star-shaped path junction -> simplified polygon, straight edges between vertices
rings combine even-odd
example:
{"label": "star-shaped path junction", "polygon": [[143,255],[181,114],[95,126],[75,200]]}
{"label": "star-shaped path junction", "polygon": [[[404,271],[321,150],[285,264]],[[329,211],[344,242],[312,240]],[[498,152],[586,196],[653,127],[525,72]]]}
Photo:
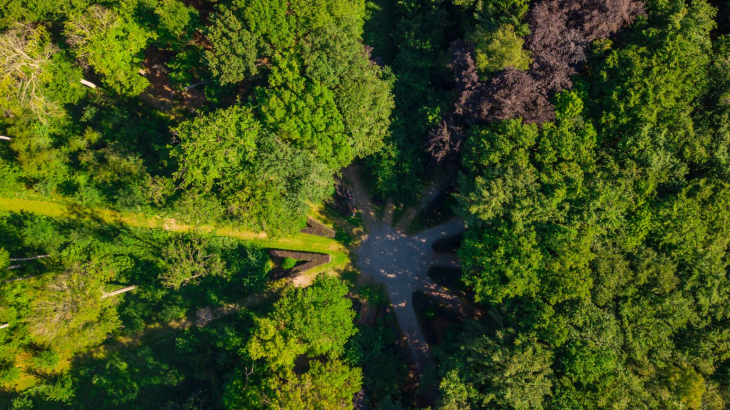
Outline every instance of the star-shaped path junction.
{"label": "star-shaped path junction", "polygon": [[[464,228],[463,222],[456,218],[436,227],[425,230],[417,234],[408,235],[403,232],[417,212],[410,210],[406,212],[397,225],[393,226],[393,206],[389,203],[382,219],[377,217],[365,188],[361,182],[356,168],[350,168],[345,171],[345,176],[350,180],[355,205],[361,210],[367,232],[355,253],[355,263],[362,274],[384,284],[401,331],[401,335],[409,347],[418,374],[422,374],[425,367],[430,359],[430,349],[418,322],[413,303],[413,292],[422,291],[450,308],[462,312],[469,308],[462,300],[431,280],[426,274],[431,266],[459,268],[457,256],[451,254],[437,253],[432,250],[432,244],[437,241],[463,232]],[[422,197],[418,206],[421,207],[437,196],[440,190],[438,186],[432,186]]]}

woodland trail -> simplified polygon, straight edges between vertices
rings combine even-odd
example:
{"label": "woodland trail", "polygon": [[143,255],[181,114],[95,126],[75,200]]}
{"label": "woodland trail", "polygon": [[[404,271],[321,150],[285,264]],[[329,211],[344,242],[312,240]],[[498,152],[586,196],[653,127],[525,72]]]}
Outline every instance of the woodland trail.
{"label": "woodland trail", "polygon": [[423,292],[463,315],[470,315],[476,313],[466,307],[467,303],[430,279],[427,274],[429,266],[459,267],[458,261],[454,256],[435,253],[431,246],[435,241],[463,232],[464,226],[460,220],[452,219],[443,224],[411,236],[392,226],[392,205],[388,203],[382,220],[377,217],[366,190],[359,177],[359,173],[357,167],[350,167],[344,173],[352,184],[354,203],[362,210],[367,232],[355,253],[356,257],[355,264],[363,274],[384,284],[400,328],[403,340],[408,344],[418,375],[422,374],[431,359],[430,348],[419,324],[413,304],[413,293],[417,291]]}
{"label": "woodland trail", "polygon": [[[310,276],[324,271],[339,270],[350,264],[349,250],[337,240],[301,233],[288,238],[271,239],[266,234],[225,226],[191,226],[177,223],[174,219],[155,217],[140,214],[124,213],[106,209],[85,208],[75,205],[56,202],[0,197],[0,211],[17,212],[26,212],[47,217],[94,221],[106,224],[149,229],[162,229],[175,232],[186,232],[194,230],[200,230],[220,236],[226,236],[248,241],[263,247],[299,251],[326,253],[332,257],[330,262],[300,274]],[[270,291],[260,294],[248,295],[237,301],[214,309],[200,309],[196,314],[197,320],[184,319],[163,323],[150,324],[142,333],[132,337],[118,336],[95,348],[81,354],[82,358],[103,358],[128,348],[132,348],[161,339],[172,333],[196,326],[205,326],[213,320],[232,314],[243,308],[256,304],[274,296]],[[36,381],[35,376],[25,373],[20,382],[24,389],[34,385]]]}
{"label": "woodland trail", "polygon": [[347,248],[337,240],[323,237],[300,233],[284,238],[271,238],[262,232],[258,232],[227,226],[195,226],[177,223],[176,219],[121,212],[106,209],[90,208],[84,208],[77,205],[46,201],[41,201],[0,197],[0,211],[20,212],[22,211],[49,217],[96,221],[107,224],[138,228],[155,229],[162,229],[174,232],[186,232],[198,230],[220,236],[226,236],[248,241],[265,248],[269,248],[320,253],[325,253],[331,255],[331,261],[306,273],[310,274],[333,269],[341,269],[350,262]]}

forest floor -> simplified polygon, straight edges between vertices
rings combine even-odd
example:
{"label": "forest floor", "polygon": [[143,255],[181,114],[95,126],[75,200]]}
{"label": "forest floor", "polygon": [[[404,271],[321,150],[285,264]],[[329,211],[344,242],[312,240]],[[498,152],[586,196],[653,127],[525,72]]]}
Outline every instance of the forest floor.
{"label": "forest floor", "polygon": [[[385,285],[387,292],[401,331],[401,336],[407,344],[418,375],[422,375],[431,360],[430,347],[418,322],[413,302],[413,293],[419,290],[434,298],[447,307],[459,313],[461,317],[473,316],[475,311],[469,308],[469,304],[429,278],[427,272],[431,266],[458,268],[459,262],[455,255],[433,252],[432,245],[435,241],[461,233],[464,229],[463,223],[457,219],[452,219],[440,225],[412,235],[405,234],[404,230],[410,223],[406,218],[413,218],[417,212],[409,209],[400,220],[405,222],[393,226],[394,207],[391,203],[387,204],[382,219],[378,216],[367,192],[359,177],[359,170],[355,167],[350,167],[344,173],[351,184],[355,204],[361,210],[367,232],[354,253],[355,263],[363,275],[362,279],[369,277]],[[433,197],[440,184],[434,184],[425,193],[425,197]],[[427,202],[422,199],[418,204],[422,206]]]}

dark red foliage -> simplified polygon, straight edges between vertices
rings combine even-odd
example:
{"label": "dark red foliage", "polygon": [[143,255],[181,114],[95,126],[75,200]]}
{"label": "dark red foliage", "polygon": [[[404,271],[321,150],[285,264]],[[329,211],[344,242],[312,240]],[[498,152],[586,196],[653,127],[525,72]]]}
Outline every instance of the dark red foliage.
{"label": "dark red foliage", "polygon": [[540,123],[552,120],[554,116],[554,110],[542,89],[540,83],[531,73],[520,71],[510,67],[500,73],[492,81],[489,93],[484,100],[483,107],[491,107],[486,112],[485,121],[494,121],[505,120],[520,117],[527,123]]}
{"label": "dark red foliage", "polygon": [[585,60],[584,48],[587,42],[577,30],[567,27],[568,16],[561,12],[558,1],[543,1],[535,6],[530,14],[530,24],[533,29],[532,33],[527,40],[527,45],[533,56],[533,63],[531,67],[531,73],[537,81],[535,85],[540,88],[542,93],[553,93],[572,86],[570,78],[576,72],[575,68],[577,64]]}
{"label": "dark red foliage", "polygon": [[440,126],[431,132],[426,146],[436,161],[441,161],[459,151],[463,143],[465,126],[469,124],[487,123],[521,117],[527,123],[543,123],[554,119],[554,108],[549,102],[549,98],[557,92],[572,87],[571,77],[586,59],[585,48],[591,41],[609,36],[632,22],[635,17],[643,12],[643,5],[633,0],[544,0],[535,4],[529,13],[528,20],[532,33],[527,39],[527,47],[532,54],[533,62],[528,73],[510,67],[501,72],[488,84],[480,82],[472,54],[468,46],[461,39],[452,43],[451,52],[453,70],[459,97],[455,103],[453,113],[448,115]]}
{"label": "dark red foliage", "polygon": [[570,16],[569,21],[569,25],[580,32],[589,43],[595,39],[606,38],[632,22],[636,16],[644,14],[643,4],[633,0],[605,0],[601,1],[589,0],[579,0],[566,3],[567,10],[566,11]]}
{"label": "dark red foliage", "polygon": [[457,121],[454,121],[453,117],[450,117],[441,122],[437,128],[432,130],[429,135],[426,146],[427,151],[431,153],[433,158],[437,162],[442,162],[453,154],[460,152],[465,137],[462,126],[457,125]]}
{"label": "dark red foliage", "polygon": [[472,54],[464,42],[460,40],[457,40],[452,43],[451,52],[452,62],[450,66],[453,70],[456,83],[456,89],[459,93],[459,97],[454,106],[454,113],[459,116],[470,117],[477,115],[478,103],[478,96],[485,94],[487,91],[487,86],[480,81],[478,72]]}

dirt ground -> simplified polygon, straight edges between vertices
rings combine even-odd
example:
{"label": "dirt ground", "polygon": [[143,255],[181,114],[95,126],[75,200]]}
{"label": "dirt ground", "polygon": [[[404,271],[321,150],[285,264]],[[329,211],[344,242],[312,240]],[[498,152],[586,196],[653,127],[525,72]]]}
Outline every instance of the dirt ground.
{"label": "dirt ground", "polygon": [[355,203],[361,211],[368,232],[355,252],[356,257],[355,262],[362,274],[384,284],[400,328],[402,337],[408,345],[418,373],[422,374],[430,360],[430,348],[419,325],[413,305],[413,292],[421,291],[458,311],[462,311],[465,302],[431,280],[427,274],[429,266],[438,266],[458,268],[459,264],[455,255],[436,253],[432,250],[432,244],[437,241],[463,232],[464,226],[460,220],[453,219],[441,225],[410,236],[391,225],[392,217],[392,207],[388,206],[383,218],[378,218],[370,199],[360,179],[357,168],[351,167],[345,171],[346,178],[351,182]]}

